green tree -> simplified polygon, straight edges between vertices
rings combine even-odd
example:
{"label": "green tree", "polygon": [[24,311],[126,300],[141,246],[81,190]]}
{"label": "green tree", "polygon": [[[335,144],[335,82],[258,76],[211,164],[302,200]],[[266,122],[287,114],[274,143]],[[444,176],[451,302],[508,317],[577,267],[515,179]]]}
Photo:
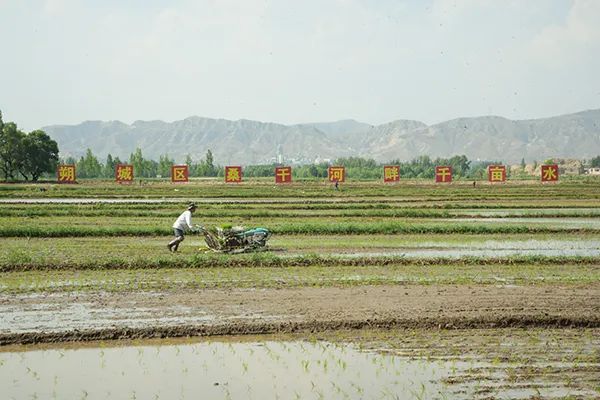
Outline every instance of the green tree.
{"label": "green tree", "polygon": [[274,171],[276,164],[269,164],[267,165],[249,165],[244,168],[244,176],[249,177],[274,177],[275,175]]}
{"label": "green tree", "polygon": [[214,160],[213,155],[210,149],[206,153],[205,159],[197,164],[196,163],[192,169],[194,176],[207,177],[212,177],[218,175],[218,168],[214,164]]}
{"label": "green tree", "polygon": [[[591,159],[591,166],[592,168],[596,168],[600,167],[600,155]],[[1,114],[0,116],[1,118]]]}
{"label": "green tree", "polygon": [[25,136],[24,132],[20,131],[15,123],[11,122],[7,123],[2,123],[2,130],[0,133],[0,169],[2,172],[6,181],[15,179],[15,175],[20,168],[23,161],[23,143]]}
{"label": "green tree", "polygon": [[206,166],[209,176],[215,176],[216,174],[216,169],[214,163],[214,158],[212,153],[210,149],[208,149],[206,154],[205,161]]}
{"label": "green tree", "polygon": [[102,170],[102,166],[96,157],[88,147],[85,156],[80,158],[80,159],[77,163],[77,176],[83,178],[96,178],[101,176]]}
{"label": "green tree", "polygon": [[172,165],[174,164],[174,160],[169,158],[170,157],[166,154],[160,156],[158,166],[158,174],[162,176],[162,177],[166,177],[170,176],[171,170]]}
{"label": "green tree", "polygon": [[106,162],[103,167],[102,177],[106,178],[113,178],[115,175],[115,168],[117,163],[115,161],[110,153],[107,156]]}
{"label": "green tree", "polygon": [[211,150],[209,148],[206,153],[205,159],[204,162],[199,164],[199,168],[203,170],[203,176],[208,176],[212,177],[217,176],[217,172],[218,168],[215,166],[214,162],[214,158]]}
{"label": "green tree", "polygon": [[136,148],[134,152],[130,155],[129,159],[129,163],[133,165],[134,175],[137,176],[144,176],[144,160],[141,149],[140,148]]}
{"label": "green tree", "polygon": [[470,162],[464,154],[460,156],[454,156],[446,161],[452,166],[453,172],[453,176],[454,174],[458,177],[463,177],[467,175],[469,171],[470,167]]}
{"label": "green tree", "polygon": [[51,172],[56,169],[58,158],[58,144],[53,140],[42,130],[35,130],[26,135],[23,140],[23,146],[22,159],[20,163],[20,173],[27,181],[29,174],[33,181],[37,181],[43,172]]}
{"label": "green tree", "polygon": [[194,162],[190,154],[187,154],[185,159],[184,164],[188,165],[188,173],[189,177],[191,177],[198,176],[197,171],[198,173],[198,164]]}

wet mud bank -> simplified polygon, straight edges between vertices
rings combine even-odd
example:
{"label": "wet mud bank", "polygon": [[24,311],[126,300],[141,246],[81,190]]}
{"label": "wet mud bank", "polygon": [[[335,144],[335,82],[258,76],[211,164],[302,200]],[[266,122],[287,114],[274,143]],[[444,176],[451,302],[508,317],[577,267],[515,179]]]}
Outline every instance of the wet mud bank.
{"label": "wet mud bank", "polygon": [[222,289],[72,293],[17,295],[0,295],[0,345],[6,344],[178,337],[307,332],[347,329],[382,328],[465,329],[518,327],[563,328],[600,328],[600,284],[591,283],[583,285],[524,286],[506,285],[390,285],[347,287],[259,289]]}
{"label": "wet mud bank", "polygon": [[264,334],[315,333],[339,330],[366,329],[435,329],[442,330],[465,329],[531,328],[600,328],[600,317],[583,317],[530,316],[496,317],[492,315],[478,318],[459,318],[455,317],[439,318],[407,318],[403,319],[389,318],[357,320],[288,322],[258,322],[254,321],[219,324],[172,326],[159,326],[140,328],[113,328],[90,330],[76,330],[60,332],[31,332],[7,334],[0,334],[0,346],[48,343],[118,340],[192,337],[256,335]]}

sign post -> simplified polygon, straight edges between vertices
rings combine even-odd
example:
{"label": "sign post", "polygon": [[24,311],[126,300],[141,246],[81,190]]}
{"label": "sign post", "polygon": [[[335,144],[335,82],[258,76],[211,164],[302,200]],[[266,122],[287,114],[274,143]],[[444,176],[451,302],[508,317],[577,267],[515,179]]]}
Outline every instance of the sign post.
{"label": "sign post", "polygon": [[399,182],[400,178],[400,166],[391,166],[387,165],[389,166],[384,166],[384,183],[388,183]]}
{"label": "sign post", "polygon": [[289,165],[284,167],[276,167],[275,170],[275,183],[279,184],[284,183],[291,183],[292,181],[292,169]]}
{"label": "sign post", "polygon": [[171,168],[171,181],[174,183],[187,183],[189,179],[189,174],[188,165],[173,165]]}
{"label": "sign post", "polygon": [[133,165],[129,164],[117,164],[115,171],[115,179],[117,183],[124,184],[122,183],[128,184],[132,184],[134,176],[133,171]]}
{"label": "sign post", "polygon": [[76,183],[76,166],[73,164],[62,164],[58,166],[57,175],[58,183]]}
{"label": "sign post", "polygon": [[488,168],[488,181],[492,183],[495,182],[505,182],[506,180],[506,166],[502,165],[489,165]]}
{"label": "sign post", "polygon": [[336,182],[345,182],[345,167],[341,166],[330,166],[328,169],[328,178],[329,182],[335,183]]}
{"label": "sign post", "polygon": [[435,173],[435,182],[438,183],[451,183],[452,181],[452,167],[450,166],[436,166]]}
{"label": "sign post", "polygon": [[225,182],[228,183],[238,183],[242,182],[242,167],[240,166],[226,166],[225,169]]}
{"label": "sign post", "polygon": [[559,169],[557,164],[553,164],[551,165],[542,165],[541,168],[541,181],[544,182],[557,182],[559,177]]}

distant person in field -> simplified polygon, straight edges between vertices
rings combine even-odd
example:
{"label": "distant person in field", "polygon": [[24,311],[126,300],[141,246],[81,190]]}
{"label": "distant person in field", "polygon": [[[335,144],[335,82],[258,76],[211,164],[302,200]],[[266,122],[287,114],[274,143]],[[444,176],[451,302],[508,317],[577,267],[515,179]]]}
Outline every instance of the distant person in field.
{"label": "distant person in field", "polygon": [[190,203],[185,211],[180,215],[172,226],[174,231],[175,238],[167,245],[168,249],[172,252],[176,252],[180,243],[184,240],[184,235],[185,231],[193,230],[191,217],[197,208],[194,203]]}

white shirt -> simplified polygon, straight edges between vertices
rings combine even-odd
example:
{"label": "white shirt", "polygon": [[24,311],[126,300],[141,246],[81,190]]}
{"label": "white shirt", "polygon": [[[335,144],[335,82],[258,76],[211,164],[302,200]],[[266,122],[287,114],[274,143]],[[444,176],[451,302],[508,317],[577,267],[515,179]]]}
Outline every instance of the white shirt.
{"label": "white shirt", "polygon": [[192,228],[192,223],[191,218],[192,214],[190,210],[186,210],[179,216],[173,225],[173,228],[182,230],[184,231],[188,229],[191,230]]}

